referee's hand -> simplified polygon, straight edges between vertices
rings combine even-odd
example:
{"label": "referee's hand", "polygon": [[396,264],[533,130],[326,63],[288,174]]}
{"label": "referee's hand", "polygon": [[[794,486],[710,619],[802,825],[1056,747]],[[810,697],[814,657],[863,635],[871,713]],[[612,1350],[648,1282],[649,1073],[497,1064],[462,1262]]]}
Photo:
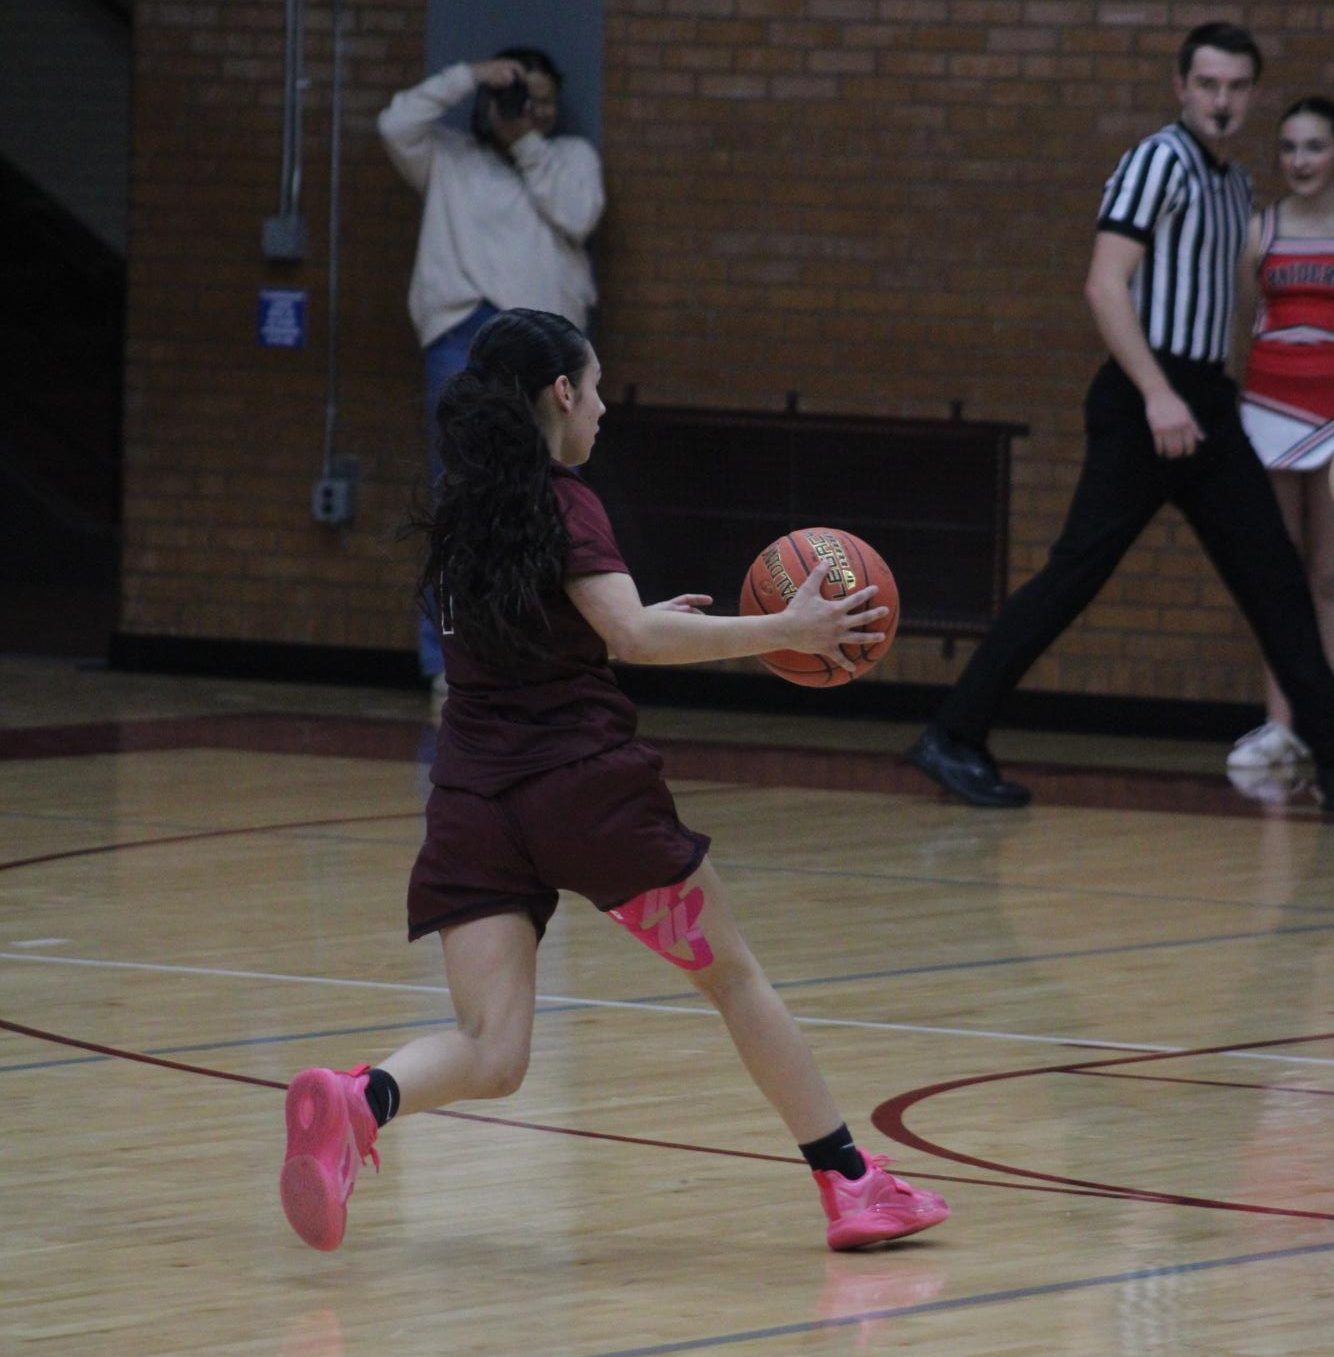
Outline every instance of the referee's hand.
{"label": "referee's hand", "polygon": [[1205,436],[1189,407],[1177,394],[1169,389],[1154,395],[1146,403],[1146,417],[1154,442],[1155,449],[1159,456],[1171,459],[1192,455]]}

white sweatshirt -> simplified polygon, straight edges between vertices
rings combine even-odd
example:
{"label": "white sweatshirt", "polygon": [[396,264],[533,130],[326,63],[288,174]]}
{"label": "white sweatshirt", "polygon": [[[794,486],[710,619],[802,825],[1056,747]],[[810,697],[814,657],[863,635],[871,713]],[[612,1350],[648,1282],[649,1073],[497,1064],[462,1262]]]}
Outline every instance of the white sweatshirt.
{"label": "white sweatshirt", "polygon": [[520,306],[560,313],[582,328],[596,295],[589,259],[582,245],[600,218],[605,200],[598,154],[588,141],[574,136],[543,137],[535,131],[524,134],[509,148],[512,161],[468,134],[439,125],[441,114],[476,91],[470,65],[460,62],[397,95],[378,117],[379,130],[393,163],[424,198],[416,258],[408,295],[409,311],[423,348],[462,320],[484,300],[502,310]]}

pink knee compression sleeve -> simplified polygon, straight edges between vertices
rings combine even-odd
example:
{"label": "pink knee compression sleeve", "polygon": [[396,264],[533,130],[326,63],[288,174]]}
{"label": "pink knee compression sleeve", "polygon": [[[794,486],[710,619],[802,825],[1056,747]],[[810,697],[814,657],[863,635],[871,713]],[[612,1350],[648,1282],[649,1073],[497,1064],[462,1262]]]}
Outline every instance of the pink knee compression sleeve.
{"label": "pink knee compression sleeve", "polygon": [[652,889],[608,913],[652,950],[673,964],[685,970],[698,970],[710,965],[714,957],[698,921],[705,903],[703,889],[697,886],[685,894],[683,883]]}

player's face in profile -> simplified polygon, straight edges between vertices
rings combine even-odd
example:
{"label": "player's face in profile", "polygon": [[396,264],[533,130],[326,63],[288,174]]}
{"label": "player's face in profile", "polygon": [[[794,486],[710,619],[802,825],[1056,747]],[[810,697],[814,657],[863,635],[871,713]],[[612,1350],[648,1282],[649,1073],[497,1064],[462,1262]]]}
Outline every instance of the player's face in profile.
{"label": "player's face in profile", "polygon": [[602,370],[595,354],[590,348],[588,362],[575,389],[573,405],[567,415],[562,429],[558,459],[565,466],[577,466],[588,462],[597,435],[600,418],[606,411],[598,391]]}
{"label": "player's face in profile", "polygon": [[1254,64],[1250,55],[1227,52],[1206,46],[1195,50],[1189,70],[1184,78],[1179,73],[1174,76],[1174,86],[1182,108],[1181,120],[1197,137],[1208,143],[1219,143],[1233,136],[1243,126],[1255,80]]}
{"label": "player's face in profile", "polygon": [[1334,179],[1334,127],[1324,118],[1312,111],[1293,115],[1281,124],[1279,132],[1279,164],[1291,194],[1300,197],[1315,197],[1324,191]]}

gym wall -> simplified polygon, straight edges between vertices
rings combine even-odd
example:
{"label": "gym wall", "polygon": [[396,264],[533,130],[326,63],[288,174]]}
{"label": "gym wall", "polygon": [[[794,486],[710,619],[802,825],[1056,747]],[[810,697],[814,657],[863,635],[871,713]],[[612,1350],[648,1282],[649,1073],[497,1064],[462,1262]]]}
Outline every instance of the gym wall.
{"label": "gym wall", "polygon": [[[597,339],[609,398],[634,383],[640,400],[777,409],[794,389],[807,410],[945,418],[959,399],[967,417],[1029,424],[1013,465],[1010,583],[1017,586],[1039,565],[1060,523],[1081,460],[1081,395],[1101,353],[1081,296],[1100,188],[1125,148],[1172,118],[1171,59],[1185,28],[1207,16],[1200,6],[1083,0],[609,0],[529,38],[554,47],[584,24],[583,54],[601,47],[600,132],[610,204],[596,243],[602,301]],[[451,51],[447,9],[393,0],[347,0],[338,329],[338,449],[359,463],[359,509],[350,527],[313,522],[309,494],[320,467],[327,392],[330,5],[307,4],[304,212],[310,236],[304,263],[268,264],[259,252],[261,221],[276,210],[280,170],[284,44],[282,4],[142,0],[135,8],[122,638],[327,646],[411,656],[413,550],[393,537],[423,453],[420,364],[404,306],[419,204],[388,163],[374,130],[377,109]],[[1254,701],[1261,691],[1257,649],[1182,520],[1169,511],[1153,525],[1095,605],[1032,672],[1029,688],[1206,701]],[[1214,7],[1253,29],[1270,63],[1239,150],[1265,199],[1277,189],[1272,153],[1277,112],[1296,96],[1334,84],[1334,15],[1327,6],[1260,3]],[[905,637],[875,676],[888,682],[948,683],[967,657],[967,643],[947,657],[938,639]],[[260,288],[308,292],[304,348],[264,348],[256,336]]]}

